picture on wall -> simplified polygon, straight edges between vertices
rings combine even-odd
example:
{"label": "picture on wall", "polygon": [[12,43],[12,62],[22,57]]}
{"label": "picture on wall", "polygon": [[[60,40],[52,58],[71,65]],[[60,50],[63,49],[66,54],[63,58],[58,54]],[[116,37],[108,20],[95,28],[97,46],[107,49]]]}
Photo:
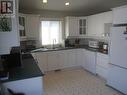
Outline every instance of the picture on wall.
{"label": "picture on wall", "polygon": [[10,18],[2,17],[4,18],[0,18],[0,32],[8,32],[12,31],[12,22],[11,18]]}

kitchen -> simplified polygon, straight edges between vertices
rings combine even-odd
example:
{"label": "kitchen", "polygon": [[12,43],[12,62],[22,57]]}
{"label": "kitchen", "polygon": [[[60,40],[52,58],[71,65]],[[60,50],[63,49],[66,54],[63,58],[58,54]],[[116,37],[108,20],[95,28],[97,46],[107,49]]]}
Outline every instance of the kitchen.
{"label": "kitchen", "polygon": [[[20,23],[12,28],[18,27],[15,30],[19,31],[19,33],[15,32],[15,37],[10,33],[7,34],[0,32],[1,33],[0,37],[1,41],[0,55],[9,53],[10,47],[17,46],[20,44],[22,53],[25,54],[31,53],[34,58],[35,62],[39,67],[42,73],[45,74],[43,81],[44,85],[44,93],[47,95],[65,94],[72,95],[82,95],[83,93],[87,95],[104,95],[108,92],[108,95],[122,95],[122,93],[127,94],[126,79],[127,75],[126,74],[126,54],[123,50],[126,48],[121,48],[121,46],[125,46],[125,44],[120,42],[120,41],[124,42],[126,38],[125,34],[126,34],[126,21],[127,23],[126,14],[127,9],[126,2],[118,6],[113,5],[107,10],[99,10],[95,12],[91,10],[91,11],[86,14],[74,12],[68,12],[50,11],[44,12],[33,10],[29,10],[31,6],[27,5],[29,1],[28,0],[25,6],[24,1],[19,1],[19,9],[20,7],[19,13],[17,10],[17,18]],[[100,87],[96,86],[102,83],[95,84],[94,91],[90,90],[92,84],[85,84],[88,80],[92,80],[93,84],[98,81],[93,82],[92,78],[101,82],[108,86],[102,85]],[[19,87],[10,86],[5,82],[6,86],[11,87],[12,90],[19,92],[23,92],[27,95],[31,95],[30,92],[20,89],[16,89]],[[48,1],[48,3],[42,3],[44,9],[48,9],[51,1]],[[70,5],[66,6],[64,4],[64,10],[70,10],[72,2],[70,2]],[[60,85],[64,85],[63,89],[59,89],[59,84]],[[119,31],[122,31],[124,35],[120,34]],[[10,42],[8,41],[12,39],[12,37],[14,41]],[[78,75],[72,76],[75,72]],[[58,7],[53,6],[54,10]],[[79,83],[79,84],[76,84],[76,79]],[[67,85],[68,82],[70,82],[70,86]],[[81,77],[79,81],[77,77]],[[53,81],[57,84],[53,85]],[[63,80],[63,83],[58,83]],[[14,24],[18,22],[13,21]],[[125,39],[120,39],[121,37],[125,38]],[[55,88],[55,86],[58,85],[58,87]],[[85,79],[85,77],[88,78],[90,79]],[[54,79],[51,81],[50,78]],[[81,85],[84,83],[85,86]],[[54,4],[52,1],[52,5]],[[46,31],[45,33],[42,31]],[[116,31],[117,33],[113,33]],[[11,35],[9,38],[9,34]],[[8,38],[6,42],[6,38]],[[115,90],[111,88],[115,88]]]}

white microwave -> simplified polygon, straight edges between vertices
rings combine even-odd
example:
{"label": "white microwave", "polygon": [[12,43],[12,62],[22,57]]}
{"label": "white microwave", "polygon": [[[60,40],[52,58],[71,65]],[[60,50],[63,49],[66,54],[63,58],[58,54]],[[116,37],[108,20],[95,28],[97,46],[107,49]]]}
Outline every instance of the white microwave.
{"label": "white microwave", "polygon": [[88,43],[88,46],[92,48],[99,48],[99,42],[97,41],[91,41],[91,39]]}

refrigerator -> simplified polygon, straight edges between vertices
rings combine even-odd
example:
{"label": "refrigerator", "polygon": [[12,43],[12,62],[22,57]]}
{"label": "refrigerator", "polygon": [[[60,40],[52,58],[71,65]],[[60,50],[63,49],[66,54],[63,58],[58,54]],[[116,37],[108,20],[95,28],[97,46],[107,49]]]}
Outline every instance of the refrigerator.
{"label": "refrigerator", "polygon": [[107,85],[108,85],[125,94],[127,94],[127,24],[119,24],[117,25],[113,25],[112,30],[111,28],[110,39],[110,50],[109,54],[110,58],[110,63],[108,72]]}

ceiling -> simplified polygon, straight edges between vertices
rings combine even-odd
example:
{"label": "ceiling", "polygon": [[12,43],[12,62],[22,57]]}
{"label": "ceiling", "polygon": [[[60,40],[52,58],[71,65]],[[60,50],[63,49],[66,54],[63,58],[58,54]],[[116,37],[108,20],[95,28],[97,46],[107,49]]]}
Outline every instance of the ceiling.
{"label": "ceiling", "polygon": [[[43,0],[19,0],[19,4],[20,10],[26,10],[30,11],[35,10],[33,11],[38,10],[46,11],[44,10],[54,11],[69,12],[86,12],[86,13],[90,11],[94,13],[101,11],[101,12],[103,11],[107,11],[111,9],[112,8],[127,4],[127,0],[48,0],[48,3],[47,4],[43,4],[42,1]],[[70,6],[65,6],[64,3],[66,2],[70,2]]]}

